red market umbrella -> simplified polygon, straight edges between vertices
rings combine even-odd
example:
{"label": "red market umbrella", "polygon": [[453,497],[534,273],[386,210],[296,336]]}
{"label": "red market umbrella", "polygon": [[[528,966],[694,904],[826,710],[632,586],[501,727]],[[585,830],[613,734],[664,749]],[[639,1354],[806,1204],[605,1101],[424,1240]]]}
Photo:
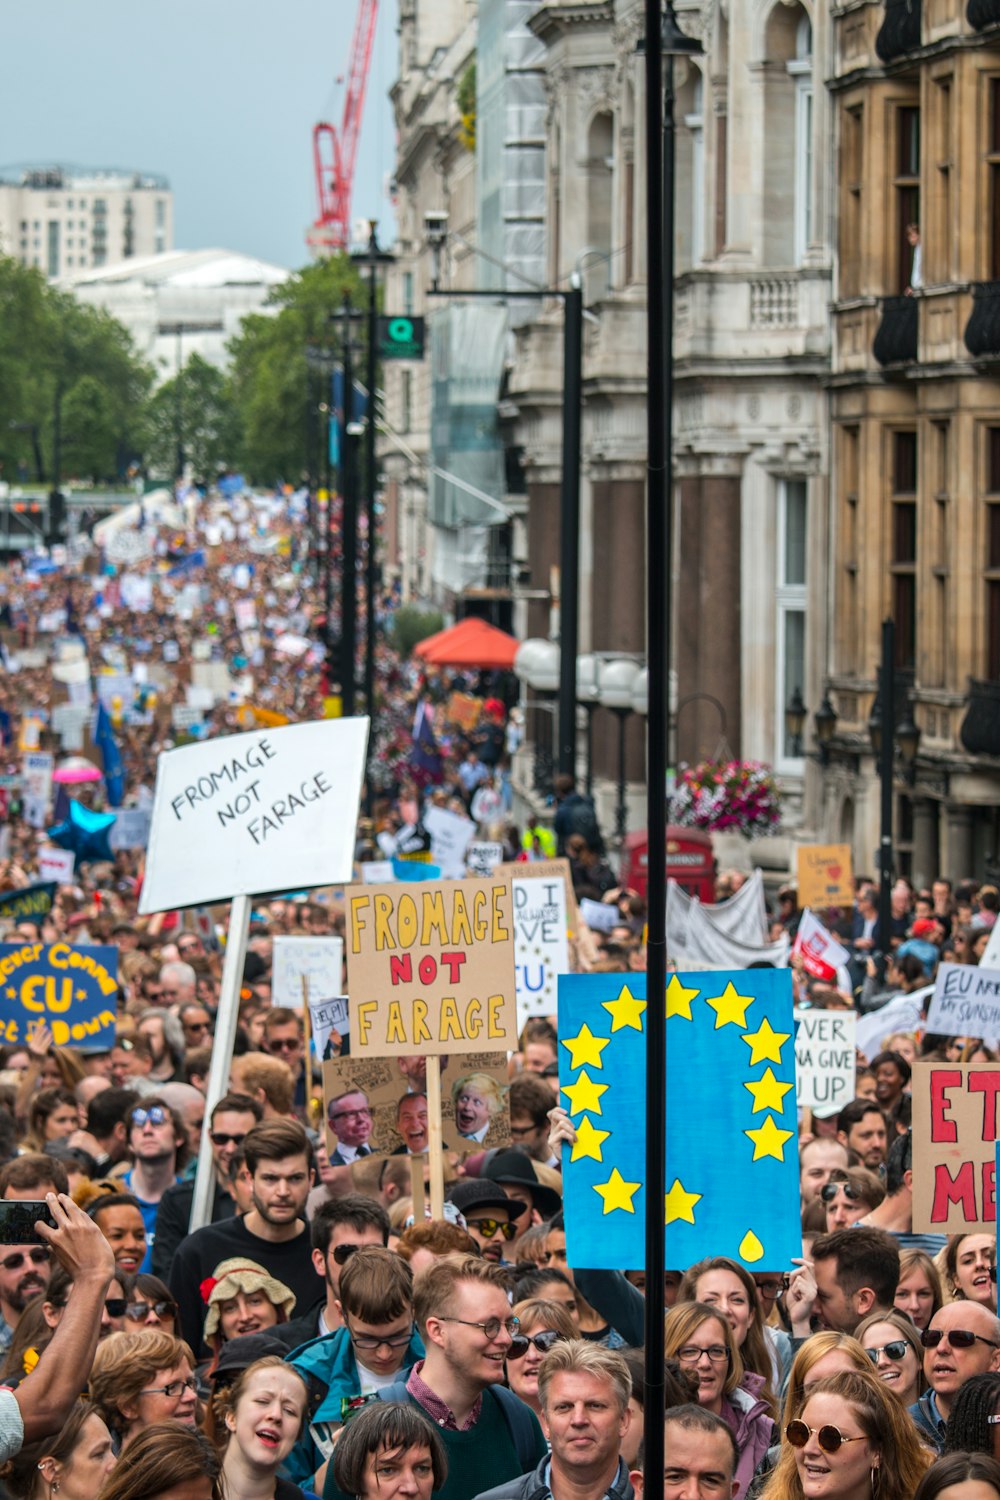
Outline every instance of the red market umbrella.
{"label": "red market umbrella", "polygon": [[516,639],[477,617],[467,617],[449,628],[425,639],[414,648],[414,654],[428,665],[511,670],[518,644]]}

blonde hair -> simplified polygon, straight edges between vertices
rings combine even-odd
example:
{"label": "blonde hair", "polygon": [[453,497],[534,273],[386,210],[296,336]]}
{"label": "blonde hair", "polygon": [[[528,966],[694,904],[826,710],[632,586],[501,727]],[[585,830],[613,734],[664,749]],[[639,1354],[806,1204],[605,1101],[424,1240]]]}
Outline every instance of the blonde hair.
{"label": "blonde hair", "polygon": [[704,1322],[712,1319],[723,1329],[723,1339],[728,1355],[728,1372],[724,1387],[725,1394],[729,1395],[741,1384],[745,1372],[740,1352],[736,1345],[731,1326],[725,1315],[719,1308],[696,1302],[676,1303],[667,1314],[665,1321],[665,1344],[664,1353],[666,1358],[676,1358],[677,1352]]}
{"label": "blonde hair", "polygon": [[547,1407],[549,1390],[553,1379],[561,1373],[574,1373],[589,1374],[612,1385],[621,1412],[625,1410],[632,1392],[631,1374],[622,1356],[613,1350],[577,1338],[556,1344],[545,1356],[538,1370],[538,1394],[543,1409]]}
{"label": "blonde hair", "polygon": [[805,1380],[811,1370],[827,1355],[835,1351],[842,1352],[859,1373],[871,1373],[871,1362],[857,1338],[831,1329],[812,1334],[799,1348],[794,1357],[789,1374],[782,1420],[783,1427],[799,1417],[806,1400]]}
{"label": "blonde hair", "polygon": [[502,1110],[505,1090],[499,1082],[488,1074],[480,1072],[474,1072],[463,1075],[455,1081],[451,1090],[453,1105],[457,1100],[458,1096],[464,1088],[472,1086],[484,1097],[489,1107],[491,1117]]}
{"label": "blonde hair", "polygon": [[535,1297],[524,1299],[516,1303],[512,1309],[513,1315],[519,1318],[522,1332],[534,1327],[549,1329],[561,1335],[563,1339],[576,1341],[579,1336],[579,1329],[564,1306],[545,1299]]}

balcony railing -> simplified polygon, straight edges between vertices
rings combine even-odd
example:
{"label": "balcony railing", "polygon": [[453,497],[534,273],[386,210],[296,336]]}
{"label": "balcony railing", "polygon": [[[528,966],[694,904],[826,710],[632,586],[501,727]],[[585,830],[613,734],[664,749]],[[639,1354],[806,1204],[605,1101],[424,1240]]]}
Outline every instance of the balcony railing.
{"label": "balcony railing", "polygon": [[960,730],[960,739],[963,746],[970,754],[996,756],[1000,757],[1000,683],[969,679],[968,708]]}
{"label": "balcony railing", "polygon": [[896,58],[921,46],[921,0],[886,0],[884,20],[876,38],[875,50],[882,62],[887,64]]}
{"label": "balcony railing", "polygon": [[1000,282],[994,281],[976,284],[973,288],[973,306],[964,334],[964,340],[967,348],[974,357],[1000,356]]}
{"label": "balcony railing", "polygon": [[775,329],[796,327],[798,323],[798,278],[788,275],[774,275],[755,278],[750,282],[750,327],[756,329]]}
{"label": "balcony railing", "polygon": [[916,361],[918,349],[918,300],[911,296],[898,296],[881,299],[882,316],[873,344],[873,353],[876,360],[883,366]]}
{"label": "balcony railing", "polygon": [[970,25],[977,30],[983,30],[990,26],[1000,24],[1000,0],[968,0],[966,14]]}

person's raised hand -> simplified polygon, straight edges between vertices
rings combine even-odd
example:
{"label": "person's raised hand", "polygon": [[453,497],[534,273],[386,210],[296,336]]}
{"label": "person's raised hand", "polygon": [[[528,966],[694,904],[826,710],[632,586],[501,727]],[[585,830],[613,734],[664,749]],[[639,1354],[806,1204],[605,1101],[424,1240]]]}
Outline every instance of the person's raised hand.
{"label": "person's raised hand", "polygon": [[792,1326],[793,1334],[798,1336],[803,1329],[806,1335],[811,1332],[810,1321],[815,1305],[817,1294],[817,1289],[812,1263],[803,1259],[793,1259],[793,1264],[797,1268],[791,1275],[788,1288],[785,1295],[785,1309]]}
{"label": "person's raised hand", "polygon": [[550,1124],[550,1131],[548,1139],[548,1146],[550,1154],[557,1157],[561,1154],[559,1149],[563,1143],[574,1145],[577,1140],[577,1132],[568,1113],[563,1107],[556,1105],[547,1113]]}
{"label": "person's raised hand", "polygon": [[52,1031],[44,1020],[38,1020],[28,1031],[25,1038],[25,1044],[30,1056],[39,1062],[44,1061],[53,1045],[54,1039]]}
{"label": "person's raised hand", "polygon": [[36,1232],[52,1250],[55,1257],[68,1273],[72,1281],[103,1281],[109,1285],[115,1271],[115,1262],[111,1248],[97,1224],[66,1194],[48,1193],[45,1200],[55,1222],[54,1228],[41,1221],[36,1222]]}

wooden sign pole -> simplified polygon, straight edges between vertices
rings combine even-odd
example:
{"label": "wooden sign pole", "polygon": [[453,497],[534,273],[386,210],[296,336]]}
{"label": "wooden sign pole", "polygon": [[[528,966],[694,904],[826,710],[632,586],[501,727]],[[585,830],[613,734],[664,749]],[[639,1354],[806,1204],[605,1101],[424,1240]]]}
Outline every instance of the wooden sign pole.
{"label": "wooden sign pole", "polygon": [[442,1112],[440,1056],[434,1054],[427,1056],[426,1077],[429,1128],[428,1135],[431,1215],[433,1219],[443,1219],[444,1189]]}
{"label": "wooden sign pole", "polygon": [[423,1223],[425,1216],[424,1159],[423,1155],[414,1155],[410,1159],[412,1210],[415,1224]]}

